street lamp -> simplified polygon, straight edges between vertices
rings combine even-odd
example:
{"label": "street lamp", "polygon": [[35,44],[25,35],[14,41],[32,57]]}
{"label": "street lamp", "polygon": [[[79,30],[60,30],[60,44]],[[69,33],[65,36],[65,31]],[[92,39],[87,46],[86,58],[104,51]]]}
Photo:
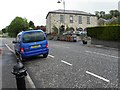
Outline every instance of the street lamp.
{"label": "street lamp", "polygon": [[60,0],[56,3],[61,3],[63,1],[64,10],[65,12],[65,0]]}
{"label": "street lamp", "polygon": [[64,31],[65,29],[65,0],[58,0],[57,4],[58,3],[59,3],[63,2],[64,12]]}

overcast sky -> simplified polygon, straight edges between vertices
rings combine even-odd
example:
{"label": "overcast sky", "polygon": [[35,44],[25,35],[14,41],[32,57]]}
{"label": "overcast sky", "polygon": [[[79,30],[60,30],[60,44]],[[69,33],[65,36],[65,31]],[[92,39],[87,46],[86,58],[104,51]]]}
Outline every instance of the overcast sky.
{"label": "overcast sky", "polygon": [[[37,25],[41,26],[39,25],[45,25],[46,23],[46,19],[45,19],[48,12],[51,11],[61,9],[63,9],[63,3],[59,3],[58,5],[57,1],[59,0],[1,0],[0,3],[0,30],[5,27],[9,25],[12,20],[17,16],[28,19],[29,22],[30,20],[34,22],[36,27]],[[83,11],[94,14],[95,11],[105,11],[107,13],[111,10],[119,9],[118,8],[118,1],[120,1],[120,0],[65,0],[65,9],[68,10],[76,10]]]}

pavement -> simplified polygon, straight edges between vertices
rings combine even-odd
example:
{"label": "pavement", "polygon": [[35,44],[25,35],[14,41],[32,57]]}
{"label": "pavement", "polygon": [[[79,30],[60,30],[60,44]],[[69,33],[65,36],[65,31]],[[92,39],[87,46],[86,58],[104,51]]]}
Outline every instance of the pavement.
{"label": "pavement", "polygon": [[[13,52],[12,52],[6,47],[6,43],[7,45],[9,42],[9,46],[11,43],[11,47],[12,45],[11,41],[14,39],[7,40],[8,42],[7,43],[3,41],[5,40],[3,37],[1,45],[2,49],[2,53],[1,54],[2,58],[0,60],[1,61],[0,66],[2,63],[2,68],[1,72],[2,76],[1,75],[2,79],[0,78],[2,82],[1,86],[0,87],[1,88],[3,89],[1,90],[4,90],[9,89],[7,90],[12,89],[17,89],[16,81],[15,74],[14,76],[11,72],[13,71],[13,66],[17,64],[17,60],[16,57]],[[25,77],[26,84],[26,88],[29,90],[31,87],[32,89],[32,86],[29,82],[27,78],[29,77]]]}
{"label": "pavement", "polygon": [[101,48],[114,50],[120,50],[119,48],[106,47],[107,46],[99,45],[94,45],[90,44],[92,45],[87,45],[88,47],[92,47]]}
{"label": "pavement", "polygon": [[[120,50],[119,46],[118,48],[108,47],[107,47],[103,45],[98,44],[100,45],[96,44],[91,44],[91,40],[86,41],[89,42],[84,46],[92,47],[101,48],[114,50]],[[83,45],[82,41],[77,41],[80,42],[81,45]]]}

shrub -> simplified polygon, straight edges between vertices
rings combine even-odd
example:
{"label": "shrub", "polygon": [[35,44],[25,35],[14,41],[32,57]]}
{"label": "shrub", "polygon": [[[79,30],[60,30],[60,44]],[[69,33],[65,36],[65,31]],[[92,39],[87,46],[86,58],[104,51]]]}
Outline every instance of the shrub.
{"label": "shrub", "polygon": [[87,35],[93,38],[95,38],[101,40],[105,40],[116,41],[120,41],[120,26],[118,25],[114,26],[102,26],[92,27],[88,27],[87,30]]}

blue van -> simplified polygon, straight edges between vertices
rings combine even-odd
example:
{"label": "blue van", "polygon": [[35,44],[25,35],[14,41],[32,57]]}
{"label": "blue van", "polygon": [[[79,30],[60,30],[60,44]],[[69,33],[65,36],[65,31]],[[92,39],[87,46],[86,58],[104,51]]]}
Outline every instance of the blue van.
{"label": "blue van", "polygon": [[14,42],[13,40],[14,45],[14,49],[17,56],[18,54],[21,61],[25,60],[23,59],[25,58],[33,56],[42,55],[43,55],[44,59],[45,58],[47,57],[49,52],[48,45],[48,41],[46,39],[46,34],[41,30],[30,30],[28,31],[23,31],[19,33],[18,34],[15,40]]}

